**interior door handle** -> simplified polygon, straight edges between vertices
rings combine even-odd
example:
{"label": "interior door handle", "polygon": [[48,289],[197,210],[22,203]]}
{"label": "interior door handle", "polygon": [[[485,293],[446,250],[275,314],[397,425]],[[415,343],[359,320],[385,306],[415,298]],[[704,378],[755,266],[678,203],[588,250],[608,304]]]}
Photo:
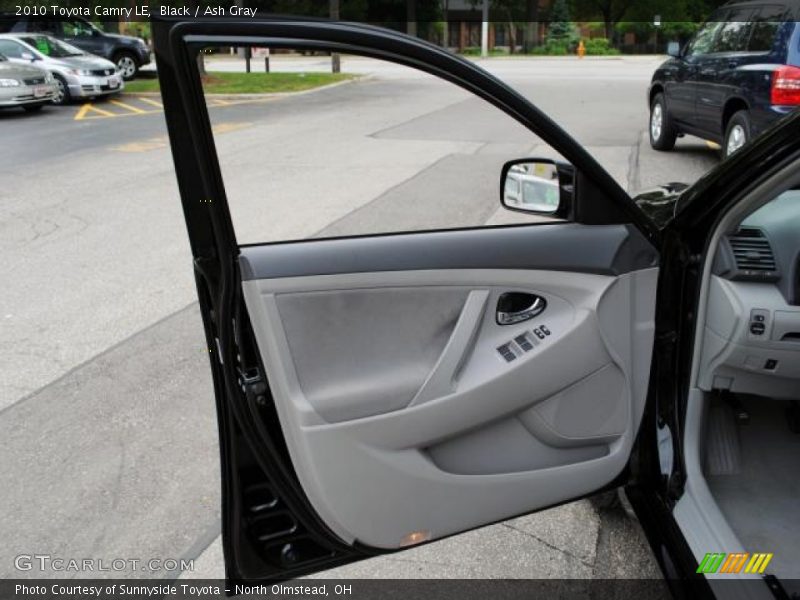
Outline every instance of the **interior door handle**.
{"label": "interior door handle", "polygon": [[542,313],[545,309],[547,304],[545,299],[535,294],[520,292],[508,292],[503,294],[499,297],[497,305],[496,322],[500,325],[509,325],[525,321],[533,318]]}

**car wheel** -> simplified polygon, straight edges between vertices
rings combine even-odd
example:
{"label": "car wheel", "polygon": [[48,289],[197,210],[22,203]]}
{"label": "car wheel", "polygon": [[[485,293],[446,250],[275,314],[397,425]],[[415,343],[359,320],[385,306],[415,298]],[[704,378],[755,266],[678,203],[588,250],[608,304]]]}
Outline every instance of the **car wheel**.
{"label": "car wheel", "polygon": [[650,142],[652,148],[662,151],[666,151],[671,150],[674,146],[678,133],[673,124],[667,109],[663,94],[659,93],[654,98],[651,104],[649,128]]}
{"label": "car wheel", "polygon": [[53,103],[59,105],[65,105],[69,103],[71,99],[69,89],[65,80],[61,76],[55,75],[56,90],[52,100]]}
{"label": "car wheel", "polygon": [[115,55],[114,61],[124,80],[131,80],[136,76],[138,69],[137,63],[133,55],[128,52],[121,52]]}
{"label": "car wheel", "polygon": [[29,105],[23,106],[23,108],[26,112],[33,113],[40,111],[43,107],[42,103],[35,105]]}
{"label": "car wheel", "polygon": [[747,110],[740,110],[734,114],[728,122],[722,147],[723,157],[727,158],[729,156],[740,149],[750,141],[751,137],[751,127],[749,114]]}

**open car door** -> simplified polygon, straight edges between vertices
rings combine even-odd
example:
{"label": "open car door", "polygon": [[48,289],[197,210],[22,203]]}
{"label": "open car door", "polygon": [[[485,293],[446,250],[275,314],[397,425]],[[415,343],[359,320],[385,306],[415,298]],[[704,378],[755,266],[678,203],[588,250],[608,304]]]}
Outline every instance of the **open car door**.
{"label": "open car door", "polygon": [[[473,64],[418,39],[366,26],[323,21],[156,21],[153,28],[160,81],[175,166],[193,254],[198,293],[211,357],[218,411],[223,479],[223,539],[227,576],[231,581],[291,577],[436,539],[578,498],[621,481],[645,410],[653,342],[658,260],[654,229],[621,188],[588,153],[526,99]],[[253,46],[335,51],[380,58],[425,71],[462,87],[498,107],[548,143],[575,167],[575,181],[559,210],[565,221],[548,224],[338,238],[240,247],[236,242],[195,59],[202,46]]]}

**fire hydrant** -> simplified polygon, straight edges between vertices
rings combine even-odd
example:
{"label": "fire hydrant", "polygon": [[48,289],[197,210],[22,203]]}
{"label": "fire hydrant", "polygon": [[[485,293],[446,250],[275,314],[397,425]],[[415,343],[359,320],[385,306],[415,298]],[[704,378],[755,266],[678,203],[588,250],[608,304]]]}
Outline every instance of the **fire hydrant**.
{"label": "fire hydrant", "polygon": [[578,45],[577,52],[578,57],[582,59],[585,55],[586,54],[586,50],[585,45],[583,40],[580,40]]}

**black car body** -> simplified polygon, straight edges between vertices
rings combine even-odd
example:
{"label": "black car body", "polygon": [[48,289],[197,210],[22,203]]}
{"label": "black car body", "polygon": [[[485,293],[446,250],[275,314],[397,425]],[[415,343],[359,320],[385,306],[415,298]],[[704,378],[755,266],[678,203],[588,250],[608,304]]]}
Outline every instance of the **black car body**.
{"label": "black car body", "polygon": [[151,51],[146,42],[141,38],[104,32],[85,19],[75,18],[65,21],[52,18],[34,17],[17,17],[3,14],[0,18],[0,33],[44,33],[68,42],[86,52],[103,57],[115,63],[125,80],[129,80],[135,77],[140,67],[151,63]]}
{"label": "black car body", "polygon": [[[732,151],[764,131],[770,124],[797,108],[800,103],[800,27],[797,4],[757,0],[730,3],[717,10],[683,49],[671,44],[670,53],[674,55],[654,72],[648,94],[648,104],[651,109],[651,125],[663,112],[663,129],[660,135],[657,127],[651,127],[651,144],[658,150],[670,150],[677,135],[690,134],[722,144],[726,157]],[[745,136],[736,140],[731,139],[737,134]]]}
{"label": "black car body", "polygon": [[[290,578],[411,546],[624,484],[674,596],[682,598],[788,597],[774,577],[708,581],[697,555],[730,550],[709,537],[708,546],[692,546],[699,521],[687,524],[675,507],[691,494],[693,459],[682,435],[693,405],[689,400],[701,288],[713,255],[711,242],[719,222],[764,184],[777,179],[794,186],[786,172],[800,165],[800,115],[796,114],[686,190],[676,183],[633,200],[585,149],[523,96],[470,62],[420,40],[375,27],[307,20],[155,20],[155,46],[168,130],[192,254],[217,403],[222,471],[222,527],[227,581],[231,584]],[[438,230],[242,245],[237,242],[195,58],[202,48],[244,39],[263,46],[352,53],[410,66],[466,89],[524,124],[574,166],[560,222],[497,228]],[[439,290],[440,281],[473,287],[455,326],[462,342],[449,343],[422,389],[437,392],[416,403],[373,413],[321,417],[301,390],[287,339],[310,321],[312,351],[336,336],[327,324],[337,320],[324,305],[318,313],[305,301],[384,289],[388,299],[401,288]],[[601,337],[620,346],[639,368],[638,412],[606,455],[563,465],[453,474],[428,458],[432,448],[503,422],[550,380],[561,391],[586,365],[594,328],[611,314],[619,315],[619,326]],[[564,295],[605,278],[637,279],[642,286],[626,290],[593,316],[580,331],[548,328],[546,343],[512,361],[495,354],[495,342],[482,347],[484,333],[507,326],[494,320],[498,286],[519,289],[530,276],[542,276],[537,291],[548,295],[562,276],[572,282]],[[383,301],[341,302],[336,306],[354,312],[353,323],[367,322],[367,350],[348,351],[346,336],[334,341],[325,366],[351,355],[359,359],[399,345],[374,340],[399,330],[398,318],[414,324],[427,310],[407,310],[393,320],[364,318],[365,305],[382,311]],[[504,461],[511,438],[497,435],[490,443],[474,438],[477,453]],[[480,389],[454,382],[453,368],[460,374],[475,367]],[[348,383],[359,382],[359,374],[334,367],[325,372]],[[559,299],[553,294],[544,319],[556,318]],[[513,381],[529,368],[534,375],[516,389]],[[295,311],[289,335],[281,311]],[[513,336],[510,329],[501,329],[501,342]],[[375,386],[379,403],[387,387]],[[396,360],[379,366],[394,370]],[[626,304],[637,296],[636,311]],[[499,282],[511,270],[511,283]]]}

